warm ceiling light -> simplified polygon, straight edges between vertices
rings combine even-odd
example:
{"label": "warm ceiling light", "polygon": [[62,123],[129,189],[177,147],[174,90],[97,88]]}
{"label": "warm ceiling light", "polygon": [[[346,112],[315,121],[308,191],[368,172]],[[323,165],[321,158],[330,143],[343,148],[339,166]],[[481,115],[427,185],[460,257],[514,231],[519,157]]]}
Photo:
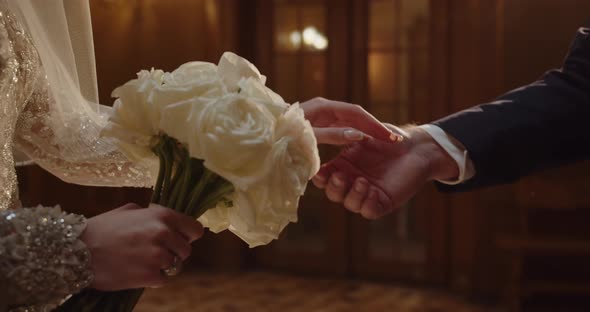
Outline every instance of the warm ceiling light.
{"label": "warm ceiling light", "polygon": [[327,38],[314,27],[313,26],[309,26],[304,29],[302,33],[303,41],[305,45],[310,46],[318,50],[323,50],[327,48],[328,42]]}

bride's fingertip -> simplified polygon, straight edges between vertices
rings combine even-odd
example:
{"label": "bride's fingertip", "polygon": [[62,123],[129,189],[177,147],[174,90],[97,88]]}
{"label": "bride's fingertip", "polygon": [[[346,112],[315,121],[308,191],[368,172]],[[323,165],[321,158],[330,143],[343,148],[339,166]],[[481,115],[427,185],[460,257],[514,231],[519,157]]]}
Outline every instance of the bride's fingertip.
{"label": "bride's fingertip", "polygon": [[403,141],[404,139],[404,137],[400,135],[393,133],[391,133],[390,138],[390,140],[394,142],[394,143]]}

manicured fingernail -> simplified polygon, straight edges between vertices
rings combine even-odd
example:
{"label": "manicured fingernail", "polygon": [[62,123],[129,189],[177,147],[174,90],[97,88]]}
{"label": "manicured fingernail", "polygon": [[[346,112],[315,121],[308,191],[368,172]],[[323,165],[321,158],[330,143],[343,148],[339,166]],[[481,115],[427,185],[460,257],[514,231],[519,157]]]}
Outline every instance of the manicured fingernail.
{"label": "manicured fingernail", "polygon": [[346,129],[348,130],[344,130],[344,138],[348,140],[358,141],[363,139],[364,138],[364,134],[361,132],[357,130],[351,129]]}
{"label": "manicured fingernail", "polygon": [[337,177],[332,177],[332,182],[334,185],[339,187],[344,185],[344,181],[341,179]]}
{"label": "manicured fingernail", "polygon": [[394,142],[398,142],[403,141],[404,137],[400,135],[393,133],[391,133],[390,138],[390,140]]}
{"label": "manicured fingernail", "polygon": [[361,179],[360,179],[355,182],[354,190],[359,193],[363,193],[366,191],[367,185],[366,181]]}

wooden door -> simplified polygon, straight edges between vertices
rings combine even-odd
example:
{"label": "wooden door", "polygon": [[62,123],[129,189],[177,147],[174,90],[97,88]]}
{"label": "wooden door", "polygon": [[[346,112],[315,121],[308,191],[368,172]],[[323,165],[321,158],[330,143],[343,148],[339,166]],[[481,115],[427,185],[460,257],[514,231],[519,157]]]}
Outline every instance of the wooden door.
{"label": "wooden door", "polygon": [[[257,43],[256,62],[263,72],[269,73],[269,84],[289,102],[302,101],[317,96],[361,104],[383,121],[402,124],[414,121],[429,121],[439,107],[432,108],[432,104],[445,105],[444,101],[432,103],[430,93],[432,53],[431,31],[433,21],[429,0],[416,0],[292,0],[264,1],[257,1]],[[400,278],[418,281],[443,281],[446,275],[446,199],[429,188],[399,212],[381,220],[369,222],[347,212],[340,206],[327,201],[323,193],[311,186],[300,204],[300,220],[298,224],[290,225],[281,240],[256,250],[256,262],[259,266],[284,268],[297,271],[333,273],[365,277]],[[322,159],[327,159],[338,150],[321,148]],[[447,58],[437,57],[434,61],[445,62]],[[435,6],[445,13],[444,6]]]}
{"label": "wooden door", "polygon": [[[269,74],[269,85],[291,103],[304,101],[317,96],[346,99],[346,79],[332,79],[332,77],[346,77],[345,54],[334,55],[335,48],[346,45],[346,32],[335,34],[336,29],[331,28],[333,19],[342,18],[346,12],[346,2],[324,0],[310,1],[283,0],[285,1],[258,1],[256,18],[258,22],[257,33],[256,63],[262,71]],[[319,272],[327,274],[345,274],[348,266],[347,245],[347,215],[344,210],[326,199],[322,191],[317,189],[310,184],[305,195],[301,200],[298,223],[289,225],[279,240],[272,243],[268,246],[257,248],[255,258],[258,266],[306,272]],[[329,158],[337,151],[333,149],[322,147],[320,153],[322,158]]]}
{"label": "wooden door", "polygon": [[[357,90],[352,97],[352,101],[363,104],[373,114],[382,121],[400,125],[429,122],[438,112],[445,109],[446,101],[433,101],[433,94],[438,91],[435,86],[444,81],[435,79],[437,72],[434,68],[445,68],[447,59],[443,55],[433,53],[440,42],[434,42],[433,30],[438,19],[445,18],[446,4],[440,1],[418,0],[380,0],[362,1],[353,1],[355,20],[364,27],[353,26],[364,30],[355,34],[353,46],[359,51],[355,54],[353,62],[360,64],[352,74]],[[391,279],[398,279],[422,282],[444,282],[447,274],[447,233],[448,225],[446,197],[436,192],[429,186],[400,210],[377,221],[367,221],[355,216],[351,223],[352,270],[361,276]],[[445,85],[438,88],[444,90]]]}

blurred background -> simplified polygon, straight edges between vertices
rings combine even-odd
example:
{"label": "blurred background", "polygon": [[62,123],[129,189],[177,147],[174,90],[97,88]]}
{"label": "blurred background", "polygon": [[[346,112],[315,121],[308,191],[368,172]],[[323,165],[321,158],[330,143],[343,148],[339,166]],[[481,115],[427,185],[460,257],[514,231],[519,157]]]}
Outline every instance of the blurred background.
{"label": "blurred background", "polygon": [[[590,165],[584,163],[530,177],[516,184],[456,195],[441,194],[430,184],[400,212],[377,221],[368,222],[327,201],[311,184],[299,208],[300,223],[290,225],[277,242],[251,250],[230,233],[210,234],[196,242],[183,276],[164,288],[148,292],[137,310],[146,311],[423,311],[590,311],[590,184]],[[186,61],[198,60],[216,62],[224,51],[233,51],[251,60],[268,78],[268,85],[290,102],[303,101],[318,96],[360,104],[383,121],[398,124],[429,122],[452,112],[490,100],[504,92],[537,79],[547,70],[559,66],[578,27],[590,24],[590,0],[166,0],[92,0],[91,5],[101,103],[111,104],[110,92],[148,67],[172,70]],[[61,204],[65,209],[91,216],[131,201],[147,204],[150,190],[94,188],[67,185],[35,167],[18,169],[24,204]],[[321,148],[324,159],[339,152],[335,149]]]}

